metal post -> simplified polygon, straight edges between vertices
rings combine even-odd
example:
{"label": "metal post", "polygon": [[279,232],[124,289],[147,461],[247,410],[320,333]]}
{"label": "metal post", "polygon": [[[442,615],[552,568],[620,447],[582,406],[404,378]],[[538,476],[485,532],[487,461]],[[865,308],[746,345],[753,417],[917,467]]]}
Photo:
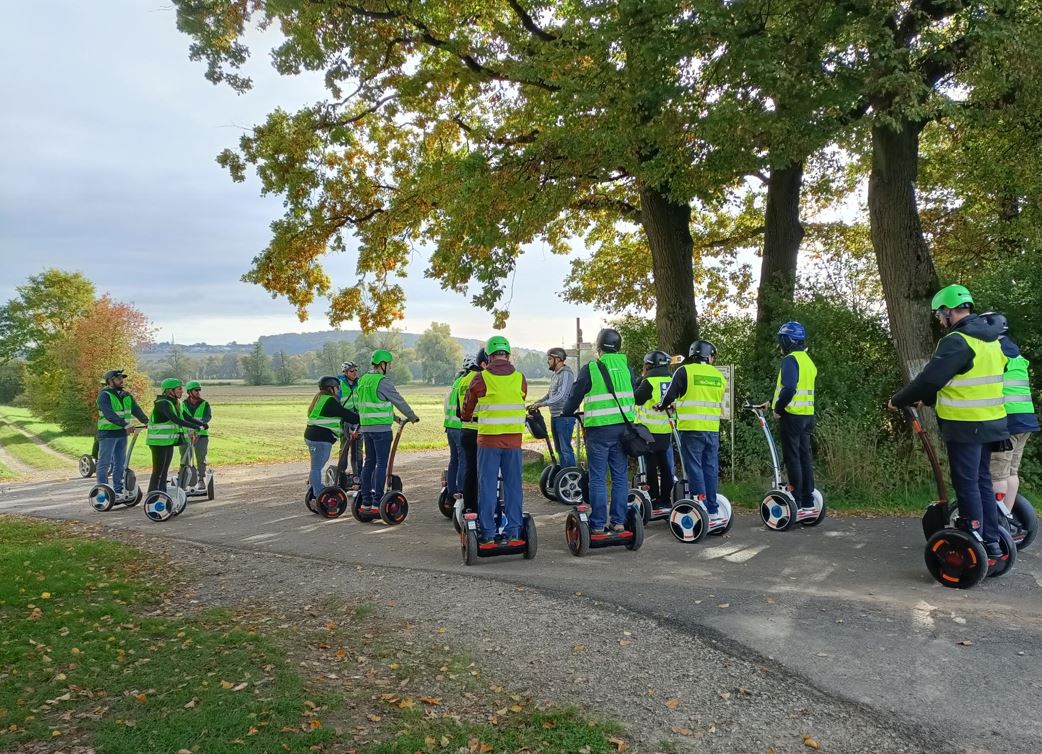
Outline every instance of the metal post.
{"label": "metal post", "polygon": [[733,485],[735,482],[735,428],[736,418],[738,411],[735,402],[735,387],[737,366],[732,364],[731,375],[731,380],[729,388],[730,392],[731,418],[731,445],[730,449],[731,459],[731,479]]}
{"label": "metal post", "polygon": [[581,355],[582,333],[579,316],[576,319],[576,369],[578,374],[578,370],[581,366]]}

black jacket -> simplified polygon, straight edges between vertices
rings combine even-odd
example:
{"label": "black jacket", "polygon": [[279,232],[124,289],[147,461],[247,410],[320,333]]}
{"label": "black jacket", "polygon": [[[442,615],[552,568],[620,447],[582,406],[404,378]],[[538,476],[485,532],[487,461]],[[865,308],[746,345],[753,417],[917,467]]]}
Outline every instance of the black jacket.
{"label": "black jacket", "polygon": [[[921,373],[890,399],[897,408],[907,407],[919,401],[932,407],[936,402],[937,393],[953,378],[970,370],[973,366],[974,352],[962,337],[955,334],[959,332],[986,342],[995,342],[999,336],[1001,330],[986,319],[976,315],[972,315],[957,323],[938,343],[933,356]],[[963,443],[984,444],[1003,440],[1009,437],[1006,417],[990,421],[957,421],[938,419],[942,434],[946,441]]]}
{"label": "black jacket", "polygon": [[[174,401],[164,395],[159,395],[154,403],[153,412],[156,423],[162,423],[171,422],[188,429],[200,429],[204,428],[205,424],[189,416],[180,416],[174,410]],[[176,444],[183,444],[185,440],[183,434]]]}
{"label": "black jacket", "polygon": [[[332,396],[333,400],[326,401],[320,415],[324,417],[337,417],[341,419],[341,424],[358,425],[360,421],[358,412],[342,406],[336,396]],[[323,427],[308,425],[304,433],[305,440],[316,442],[337,443],[337,437],[334,432]]]}

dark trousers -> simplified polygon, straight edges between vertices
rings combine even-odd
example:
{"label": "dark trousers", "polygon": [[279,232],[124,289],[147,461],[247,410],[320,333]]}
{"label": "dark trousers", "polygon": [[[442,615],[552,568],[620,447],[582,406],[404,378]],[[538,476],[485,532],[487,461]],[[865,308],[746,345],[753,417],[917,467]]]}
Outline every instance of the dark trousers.
{"label": "dark trousers", "polygon": [[148,488],[148,492],[159,490],[165,492],[167,491],[167,478],[176,446],[171,445],[165,446],[158,446],[154,445],[150,447],[152,459],[152,470]]}
{"label": "dark trousers", "polygon": [[368,503],[378,503],[385,491],[387,469],[393,432],[387,431],[366,433],[362,435],[365,443],[365,456],[360,476],[360,491],[359,496],[362,501]]}
{"label": "dark trousers", "polygon": [[477,430],[464,428],[461,432],[461,443],[466,462],[466,470],[463,487],[464,509],[469,512],[477,511],[478,501],[478,491]]}
{"label": "dark trousers", "polygon": [[793,489],[793,494],[798,504],[805,507],[813,507],[814,474],[811,444],[815,423],[814,415],[808,416],[783,413],[780,423],[781,446],[789,483]]}
{"label": "dark trousers", "polygon": [[673,471],[670,456],[673,452],[670,433],[665,434],[654,434],[654,443],[652,452],[644,455],[644,461],[650,496],[653,502],[659,503],[658,508],[670,503],[673,484]]}
{"label": "dark trousers", "polygon": [[998,511],[995,501],[990,472],[990,445],[953,442],[948,441],[947,446],[952,481],[958,503],[960,517],[969,522],[983,522],[982,538],[988,542],[998,542]]}

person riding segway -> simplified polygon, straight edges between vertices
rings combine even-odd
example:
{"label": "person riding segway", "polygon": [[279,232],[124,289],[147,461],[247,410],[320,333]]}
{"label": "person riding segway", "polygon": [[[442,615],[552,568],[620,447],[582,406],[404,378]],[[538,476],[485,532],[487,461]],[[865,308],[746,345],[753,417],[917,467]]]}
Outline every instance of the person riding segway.
{"label": "person riding segway", "polygon": [[345,490],[337,485],[324,485],[323,470],[342,431],[342,425],[357,423],[359,416],[355,410],[343,406],[338,399],[340,381],[335,376],[323,376],[318,383],[318,391],[309,406],[307,414],[307,425],[304,435],[310,458],[309,486],[305,494],[305,503],[309,509],[330,518],[336,518],[346,510],[348,502]]}
{"label": "person riding segway", "polygon": [[673,453],[669,418],[664,412],[655,408],[666,396],[672,377],[670,355],[662,351],[651,351],[644,356],[642,378],[634,391],[636,423],[645,426],[654,438],[654,445],[651,451],[639,460],[637,476],[633,480],[633,496],[641,500],[644,523],[668,516],[672,504],[671,495],[674,481]]}
{"label": "person riding segway", "polygon": [[458,413],[461,417],[461,447],[463,452],[460,458],[460,469],[457,476],[462,476],[462,498],[455,505],[461,507],[461,512],[452,514],[454,519],[462,521],[463,513],[477,511],[478,495],[477,444],[479,423],[475,415],[468,421],[462,419],[462,405],[471,381],[487,366],[489,359],[485,348],[481,348],[474,357],[468,372],[461,377],[457,392],[458,400]]}
{"label": "person riding segway", "polygon": [[575,452],[572,445],[576,421],[575,417],[562,416],[562,408],[570,394],[575,378],[571,368],[566,365],[567,353],[563,348],[555,347],[548,350],[546,355],[547,365],[553,376],[547,393],[528,407],[535,411],[545,406],[550,410],[550,431],[557,460],[549,468],[557,468],[539,485],[545,496],[552,500],[558,499],[553,495],[555,471],[565,468],[572,468],[576,466]]}
{"label": "person riding segway", "polygon": [[136,489],[130,495],[124,485],[124,471],[128,467],[127,449],[128,426],[132,416],[143,424],[147,424],[148,418],[130,393],[123,389],[126,374],[120,369],[106,371],[104,376],[105,386],[100,392],[96,400],[98,411],[97,431],[98,453],[95,468],[96,486],[108,485],[109,473],[111,469],[111,488],[114,493],[113,503],[125,503],[136,496]]}
{"label": "person riding segway", "polygon": [[184,429],[195,430],[208,429],[208,425],[184,414],[180,401],[183,391],[183,382],[176,378],[165,378],[161,384],[162,393],[156,397],[149,421],[147,441],[152,457],[152,470],[148,489],[143,506],[146,516],[151,520],[158,522],[165,521],[183,511],[186,500],[184,491],[176,488],[168,495],[167,479],[175,447],[185,442]]}
{"label": "person riding segway", "polygon": [[458,412],[460,383],[469,372],[474,360],[472,356],[468,355],[463,358],[462,370],[454,379],[443,405],[444,417],[443,421],[450,452],[449,462],[445,472],[443,487],[438,500],[439,511],[447,518],[451,517],[456,496],[462,492],[462,474],[460,473],[463,453],[462,442],[462,422]]}
{"label": "person riding segway", "polygon": [[[178,484],[189,497],[206,495],[212,501],[214,492],[212,471],[207,464],[209,437],[209,430],[198,430],[191,435],[188,442],[182,445],[181,456],[181,467],[178,477]],[[182,411],[188,416],[208,425],[212,417],[212,409],[208,401],[201,397],[202,386],[198,381],[192,380],[185,385],[187,396],[182,404]]]}
{"label": "person riding segway", "polygon": [[[326,479],[327,486],[340,486],[345,488],[359,483],[362,463],[362,440],[359,425],[345,422],[341,429],[341,447],[337,463],[334,468],[334,475],[332,479]],[[338,378],[340,385],[340,404],[346,408],[355,410],[354,401],[359,379],[359,367],[353,362],[348,361],[342,364],[342,373]],[[348,482],[342,475],[346,474],[348,463],[350,463],[352,480]]]}

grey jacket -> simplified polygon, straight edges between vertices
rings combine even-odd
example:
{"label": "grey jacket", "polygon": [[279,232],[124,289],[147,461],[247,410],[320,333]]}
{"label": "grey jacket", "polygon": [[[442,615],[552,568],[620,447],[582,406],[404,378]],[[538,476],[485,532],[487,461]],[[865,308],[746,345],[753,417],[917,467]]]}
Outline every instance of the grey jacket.
{"label": "grey jacket", "polygon": [[[400,394],[391,380],[386,377],[380,381],[377,390],[378,398],[388,401],[409,420],[418,418],[410,406]],[[387,432],[391,432],[394,425],[364,425],[360,427],[360,434]]]}
{"label": "grey jacket", "polygon": [[559,417],[565,402],[570,393],[575,380],[574,374],[570,368],[566,365],[553,374],[547,394],[536,402],[544,404],[549,408],[551,418]]}

